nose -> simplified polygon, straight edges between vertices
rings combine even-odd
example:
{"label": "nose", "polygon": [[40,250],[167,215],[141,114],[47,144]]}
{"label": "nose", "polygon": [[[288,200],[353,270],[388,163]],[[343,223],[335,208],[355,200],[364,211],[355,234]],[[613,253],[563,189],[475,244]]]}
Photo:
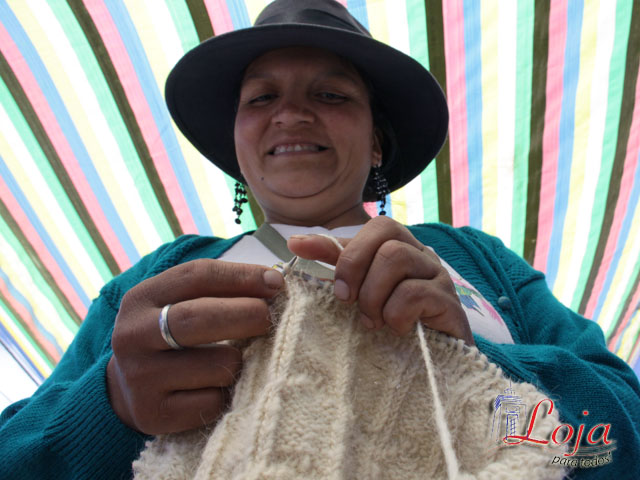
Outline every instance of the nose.
{"label": "nose", "polygon": [[315,115],[308,104],[303,99],[289,98],[282,97],[280,103],[280,104],[274,113],[272,119],[273,124],[282,127],[294,127],[300,124],[312,123],[315,119]]}

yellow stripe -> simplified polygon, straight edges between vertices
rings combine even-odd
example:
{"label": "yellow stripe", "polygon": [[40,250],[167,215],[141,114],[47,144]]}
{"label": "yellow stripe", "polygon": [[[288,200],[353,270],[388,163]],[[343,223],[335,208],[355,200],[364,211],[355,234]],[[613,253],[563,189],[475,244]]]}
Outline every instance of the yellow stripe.
{"label": "yellow stripe", "polygon": [[8,312],[0,304],[0,322],[9,333],[11,337],[15,340],[21,350],[31,361],[37,369],[45,378],[49,376],[52,370],[37,351],[10,318],[11,318]]}
{"label": "yellow stripe", "polygon": [[387,10],[385,0],[367,0],[366,4],[367,6],[367,11],[369,26],[369,30],[373,37],[377,40],[388,44],[390,39],[389,36],[389,31],[387,23]]}
{"label": "yellow stripe", "polygon": [[[610,327],[615,318],[616,311],[623,300],[622,296],[629,284],[633,281],[635,264],[640,255],[640,207],[636,206],[628,237],[626,241],[617,267],[601,311],[598,318],[598,322],[605,331]],[[634,208],[632,205],[627,208]]]}
{"label": "yellow stripe", "polygon": [[[111,127],[102,112],[94,91],[64,31],[46,4],[33,5],[31,12],[23,8],[20,12],[20,21],[39,52],[49,74],[57,89],[91,159],[119,215],[138,250],[148,250],[150,244],[160,244],[160,238],[140,198],[136,187],[127,169],[116,141],[111,132]],[[96,137],[96,132],[100,132],[100,137]]]}
{"label": "yellow stripe", "polygon": [[[482,33],[481,42],[482,84],[482,135],[483,139],[482,148],[482,189],[483,209],[482,228],[488,233],[497,235],[497,222],[496,222],[498,165],[497,161],[498,149],[498,67],[498,37],[497,32],[498,6],[496,0],[489,0],[481,3],[481,27]],[[470,155],[479,154],[471,151]]]}
{"label": "yellow stripe", "polygon": [[245,0],[245,3],[250,21],[252,25],[255,23],[255,20],[259,14],[271,1],[265,0]]}
{"label": "yellow stripe", "polygon": [[105,281],[101,276],[68,220],[59,205],[49,186],[11,122],[4,109],[0,108],[0,150],[9,169],[26,196],[39,219],[64,258],[73,274],[89,297],[95,296]]}
{"label": "yellow stripe", "polygon": [[[582,29],[579,74],[576,96],[573,154],[568,205],[564,225],[561,250],[557,276],[554,286],[554,291],[566,301],[570,301],[565,288],[572,272],[570,267],[573,248],[576,248],[576,233],[579,223],[585,222],[590,223],[590,217],[591,209],[585,209],[580,203],[582,197],[586,172],[585,169],[590,126],[592,81],[595,64],[596,53],[599,0],[585,0]],[[579,268],[573,271],[575,275],[579,273]]]}
{"label": "yellow stripe", "polygon": [[26,299],[32,308],[35,315],[39,320],[44,328],[55,338],[57,343],[64,349],[69,345],[75,333],[67,329],[63,320],[58,314],[55,308],[34,282],[29,272],[22,262],[20,257],[3,237],[0,237],[0,252],[4,260],[3,269],[7,275],[11,280],[12,284]]}

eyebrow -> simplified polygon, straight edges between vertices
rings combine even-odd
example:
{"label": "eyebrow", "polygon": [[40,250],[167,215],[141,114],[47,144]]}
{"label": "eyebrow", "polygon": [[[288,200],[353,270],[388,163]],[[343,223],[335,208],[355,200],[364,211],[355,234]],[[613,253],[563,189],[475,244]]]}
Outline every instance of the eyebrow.
{"label": "eyebrow", "polygon": [[[345,71],[339,70],[330,70],[330,71],[319,74],[319,79],[323,80],[327,78],[336,77],[347,80],[355,86],[359,86],[360,84],[355,77],[351,74]],[[269,80],[274,78],[274,75],[270,73],[258,71],[259,72],[253,72],[246,74],[241,83],[252,80]]]}

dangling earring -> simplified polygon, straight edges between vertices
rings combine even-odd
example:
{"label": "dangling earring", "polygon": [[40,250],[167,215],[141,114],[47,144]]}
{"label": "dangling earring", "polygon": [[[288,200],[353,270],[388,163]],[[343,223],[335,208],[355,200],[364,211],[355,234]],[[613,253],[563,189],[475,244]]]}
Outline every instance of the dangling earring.
{"label": "dangling earring", "polygon": [[386,211],[384,210],[386,203],[386,197],[390,192],[387,181],[382,172],[381,165],[376,165],[372,167],[373,171],[373,178],[377,201],[379,202],[379,215],[386,215]]}
{"label": "dangling earring", "polygon": [[240,217],[243,211],[242,206],[243,204],[248,202],[246,189],[244,185],[237,181],[236,180],[235,187],[234,206],[232,210],[236,215],[235,224],[241,224],[241,220]]}

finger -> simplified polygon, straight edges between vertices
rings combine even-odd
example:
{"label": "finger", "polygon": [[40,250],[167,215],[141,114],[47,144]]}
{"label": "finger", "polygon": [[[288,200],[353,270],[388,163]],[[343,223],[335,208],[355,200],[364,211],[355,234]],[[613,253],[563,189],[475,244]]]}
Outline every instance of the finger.
{"label": "finger", "polygon": [[[178,344],[185,347],[207,344],[223,340],[242,339],[266,334],[271,324],[268,305],[265,300],[257,298],[200,298],[193,300],[189,300],[172,305],[167,313],[167,320],[170,332]],[[161,338],[159,329],[156,324],[154,327],[159,349],[169,349],[168,344]]]}
{"label": "finger", "polygon": [[229,262],[211,259],[198,259],[175,266],[136,285],[126,293],[122,301],[132,308],[148,308],[148,306],[161,307],[169,303],[174,304],[180,301],[202,297],[233,297],[242,296],[246,297],[269,298],[276,294],[285,282],[280,273],[267,267],[256,265]]}
{"label": "finger", "polygon": [[[385,304],[398,285],[405,279],[433,279],[440,275],[448,277],[447,273],[440,263],[438,259],[406,243],[395,240],[389,240],[380,246],[373,259],[358,294],[358,304],[360,311],[370,319],[374,327],[380,328],[385,322],[382,311]],[[451,293],[455,294],[455,289]]]}
{"label": "finger", "polygon": [[214,387],[228,387],[233,385],[239,376],[242,364],[242,354],[240,350],[230,345],[221,344],[178,351],[164,352],[153,359],[154,365],[149,367],[154,369],[162,380],[161,384],[156,383],[156,389],[162,392],[169,393],[182,390],[196,390]]}
{"label": "finger", "polygon": [[[289,238],[287,245],[290,251],[296,255],[302,258],[324,262],[333,265],[335,265],[343,249],[338,246],[333,240],[323,235],[294,235]],[[339,238],[335,239],[344,247],[349,243],[350,239]]]}
{"label": "finger", "polygon": [[214,423],[224,412],[229,402],[229,389],[216,387],[197,390],[178,391],[165,396],[156,412],[151,412],[139,420],[137,426],[138,430],[150,435],[179,432],[190,430]]}
{"label": "finger", "polygon": [[383,315],[385,323],[398,335],[405,335],[413,329],[416,321],[420,321],[431,328],[442,332],[454,337],[473,342],[468,320],[457,297],[449,293],[448,287],[438,280],[425,280],[409,279],[398,284],[384,306]]}
{"label": "finger", "polygon": [[362,229],[348,244],[340,255],[336,264],[335,275],[335,292],[337,297],[347,302],[353,302],[357,300],[360,289],[375,255],[382,244],[390,240],[396,240],[409,244],[419,250],[424,249],[423,245],[403,226],[397,222],[386,217],[376,217],[367,223]]}

